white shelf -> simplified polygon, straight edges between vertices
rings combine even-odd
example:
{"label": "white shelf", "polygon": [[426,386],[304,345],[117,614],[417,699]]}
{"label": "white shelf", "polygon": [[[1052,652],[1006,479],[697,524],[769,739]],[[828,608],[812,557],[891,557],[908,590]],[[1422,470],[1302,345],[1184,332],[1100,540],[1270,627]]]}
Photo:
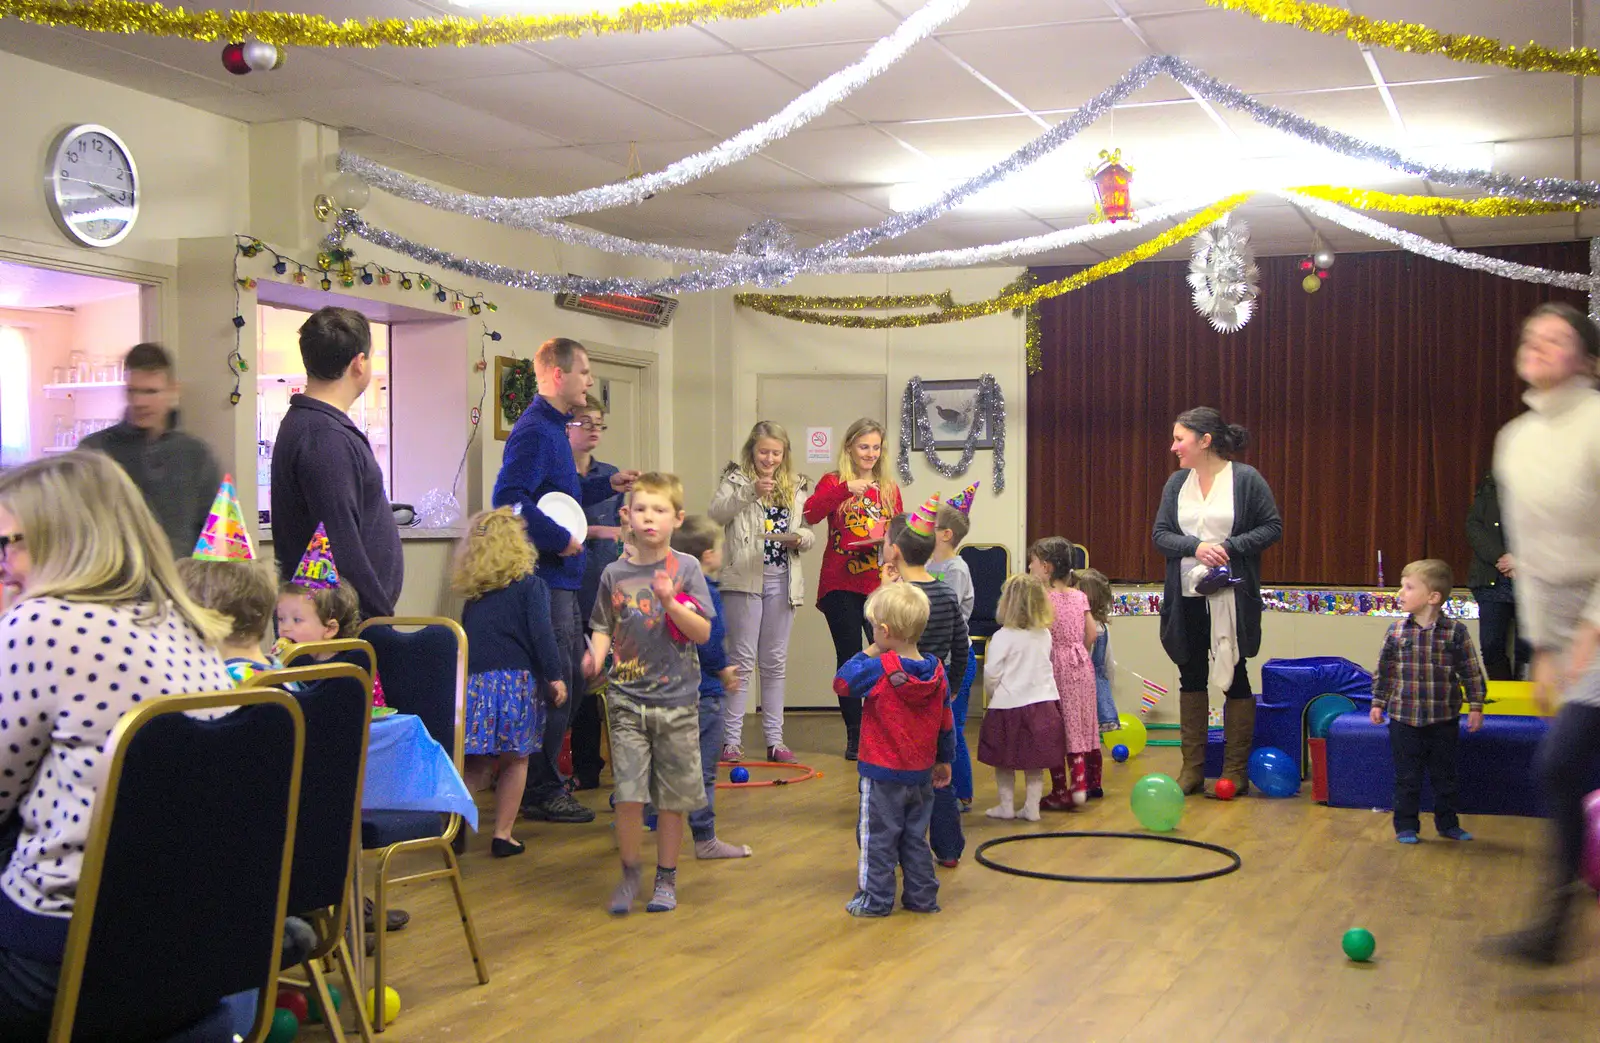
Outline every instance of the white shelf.
{"label": "white shelf", "polygon": [[55,398],[70,397],[71,393],[80,391],[120,390],[126,388],[122,381],[112,382],[51,383],[43,385],[42,390],[46,398]]}

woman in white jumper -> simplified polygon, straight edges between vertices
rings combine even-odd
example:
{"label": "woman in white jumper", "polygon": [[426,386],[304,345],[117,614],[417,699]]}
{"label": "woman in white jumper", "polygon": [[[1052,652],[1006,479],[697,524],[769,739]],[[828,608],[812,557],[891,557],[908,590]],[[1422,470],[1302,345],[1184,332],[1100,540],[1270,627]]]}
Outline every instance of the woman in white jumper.
{"label": "woman in white jumper", "polygon": [[1560,705],[1538,753],[1537,767],[1555,834],[1554,850],[1532,925],[1498,941],[1503,954],[1535,964],[1552,964],[1564,958],[1573,902],[1582,887],[1579,875],[1585,828],[1583,799],[1600,775],[1600,550],[1600,393],[1595,386],[1595,366],[1600,354],[1600,330],[1586,314],[1565,303],[1549,303],[1536,308],[1524,323],[1516,358],[1517,374],[1531,389],[1523,396],[1530,409],[1504,426],[1496,441],[1494,471],[1513,560],[1518,617],[1535,650],[1531,669],[1536,696],[1548,710]]}
{"label": "woman in white jumper", "polygon": [[789,436],[781,425],[764,420],[753,427],[737,462],[726,466],[707,514],[725,528],[724,563],[719,580],[726,618],[729,659],[739,674],[740,685],[727,693],[722,760],[735,762],[743,758],[742,735],[746,697],[759,670],[764,737],[768,760],[787,764],[796,760],[782,738],[787,649],[795,611],[805,596],[799,556],[811,548],[815,539],[802,513],[811,488],[808,478],[793,471]]}

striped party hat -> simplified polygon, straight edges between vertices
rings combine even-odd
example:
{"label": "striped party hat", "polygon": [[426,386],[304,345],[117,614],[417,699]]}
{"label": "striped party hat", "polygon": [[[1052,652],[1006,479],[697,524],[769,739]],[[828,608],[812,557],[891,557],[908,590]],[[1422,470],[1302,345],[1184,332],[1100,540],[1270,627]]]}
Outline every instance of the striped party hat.
{"label": "striped party hat", "polygon": [[934,538],[937,514],[940,506],[940,496],[936,491],[925,502],[911,513],[908,520],[908,527],[914,532],[929,539]]}

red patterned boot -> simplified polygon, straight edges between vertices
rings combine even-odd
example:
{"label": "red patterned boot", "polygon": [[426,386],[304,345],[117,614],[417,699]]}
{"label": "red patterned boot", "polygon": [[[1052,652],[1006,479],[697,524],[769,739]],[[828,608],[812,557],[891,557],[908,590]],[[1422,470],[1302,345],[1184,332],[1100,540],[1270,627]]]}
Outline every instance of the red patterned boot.
{"label": "red patterned boot", "polygon": [[1102,752],[1098,749],[1085,754],[1087,796],[1091,799],[1103,798],[1103,765]]}
{"label": "red patterned boot", "polygon": [[1071,785],[1070,798],[1074,806],[1080,806],[1086,803],[1088,796],[1086,754],[1074,754],[1069,756],[1069,763],[1071,771]]}
{"label": "red patterned boot", "polygon": [[1072,799],[1067,773],[1064,768],[1052,768],[1050,771],[1052,783],[1052,791],[1040,801],[1039,808],[1043,811],[1076,811],[1076,806]]}

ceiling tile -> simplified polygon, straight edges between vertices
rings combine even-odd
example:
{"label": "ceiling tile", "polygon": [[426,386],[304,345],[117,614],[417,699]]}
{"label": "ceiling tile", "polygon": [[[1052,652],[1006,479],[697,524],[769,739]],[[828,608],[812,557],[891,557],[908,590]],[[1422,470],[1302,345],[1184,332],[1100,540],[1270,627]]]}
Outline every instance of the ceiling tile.
{"label": "ceiling tile", "polygon": [[[1111,85],[1149,54],[1135,36],[1120,23],[1090,23],[1081,25],[1005,30],[952,36],[945,41],[951,50],[1009,93],[1034,110],[1055,110],[1076,108]],[[1163,76],[1151,86],[1164,98],[1185,97],[1184,89]]]}
{"label": "ceiling tile", "polygon": [[337,126],[353,127],[437,153],[472,156],[489,147],[501,149],[541,147],[552,143],[552,139],[512,122],[506,121],[417,88],[395,85],[382,88],[323,92],[284,96],[286,104],[295,105],[301,117]]}
{"label": "ceiling tile", "polygon": [[[1356,89],[1263,95],[1258,100],[1278,107],[1328,128],[1381,143],[1393,143],[1398,133],[1375,85]],[[1246,154],[1283,154],[1289,146],[1292,136],[1259,123],[1243,112],[1219,107],[1218,110],[1238,137]]]}
{"label": "ceiling tile", "polygon": [[1036,122],[1024,116],[1005,117],[897,123],[887,127],[895,136],[919,149],[953,172],[977,173],[1045,132]]}
{"label": "ceiling tile", "polygon": [[[817,6],[786,11],[763,18],[712,22],[703,27],[706,32],[733,47],[745,50],[757,50],[843,41],[858,41],[869,44],[892,32],[901,21],[875,0],[830,0]],[[912,8],[924,6],[925,0],[920,0]]]}
{"label": "ceiling tile", "polygon": [[835,185],[882,184],[916,180],[934,173],[923,160],[870,127],[854,126],[816,130],[804,130],[768,145],[765,154],[827,184]]}
{"label": "ceiling tile", "polygon": [[537,194],[561,193],[612,183],[625,177],[626,165],[604,160],[576,147],[551,149],[530,149],[482,154],[481,163],[485,167],[506,172],[529,181]]}
{"label": "ceiling tile", "polygon": [[715,37],[695,26],[684,26],[656,32],[624,33],[547,41],[532,45],[536,53],[559,66],[570,68],[585,68],[622,63],[660,60],[727,53],[728,47]]}
{"label": "ceiling tile", "polygon": [[802,224],[812,228],[843,226],[847,228],[875,225],[887,217],[889,212],[840,193],[819,189],[772,193],[723,193],[718,198],[747,210],[788,223]]}
{"label": "ceiling tile", "polygon": [[549,72],[457,81],[436,85],[433,91],[462,105],[538,131],[566,143],[579,145],[609,142],[681,140],[702,135],[707,131],[662,113],[601,84],[569,72]]}
{"label": "ceiling tile", "polygon": [[[983,0],[971,4],[941,32],[963,32],[1093,20],[1107,20],[1115,18],[1105,0]],[[908,15],[926,4],[926,0],[887,0],[890,6]]]}
{"label": "ceiling tile", "polygon": [[1406,85],[1393,88],[1392,93],[1413,142],[1419,145],[1459,142],[1477,142],[1558,136],[1572,133],[1571,80],[1566,77],[1522,74],[1459,83]]}
{"label": "ceiling tile", "polygon": [[768,118],[806,89],[745,55],[730,54],[613,66],[591,70],[591,77],[724,138]]}
{"label": "ceiling tile", "polygon": [[1371,84],[1372,78],[1356,47],[1344,41],[1267,24],[1225,10],[1211,10],[1147,17],[1138,23],[1157,49],[1177,54],[1210,74],[1248,93]]}
{"label": "ceiling tile", "polygon": [[[1014,107],[966,71],[939,48],[921,47],[912,50],[880,76],[840,102],[841,107],[865,120],[876,122],[993,115],[1014,112]],[[764,52],[758,57],[808,87],[859,59],[866,48],[856,45],[837,45]],[[928,85],[938,83],[938,90],[930,90]]]}
{"label": "ceiling tile", "polygon": [[[1349,7],[1356,13],[1378,19],[1420,23],[1442,32],[1488,36],[1519,45],[1533,40],[1551,46],[1568,46],[1572,30],[1572,12],[1569,3],[1511,3],[1470,0],[1441,4],[1434,0],[1351,0]],[[1465,71],[1498,73],[1505,70],[1456,62],[1439,56],[1413,54],[1379,48],[1372,52],[1385,78],[1402,79],[1458,75]]]}
{"label": "ceiling tile", "polygon": [[423,85],[509,74],[549,71],[555,67],[527,46],[507,45],[492,47],[458,48],[454,47],[355,49],[340,54],[345,61],[409,84]]}

